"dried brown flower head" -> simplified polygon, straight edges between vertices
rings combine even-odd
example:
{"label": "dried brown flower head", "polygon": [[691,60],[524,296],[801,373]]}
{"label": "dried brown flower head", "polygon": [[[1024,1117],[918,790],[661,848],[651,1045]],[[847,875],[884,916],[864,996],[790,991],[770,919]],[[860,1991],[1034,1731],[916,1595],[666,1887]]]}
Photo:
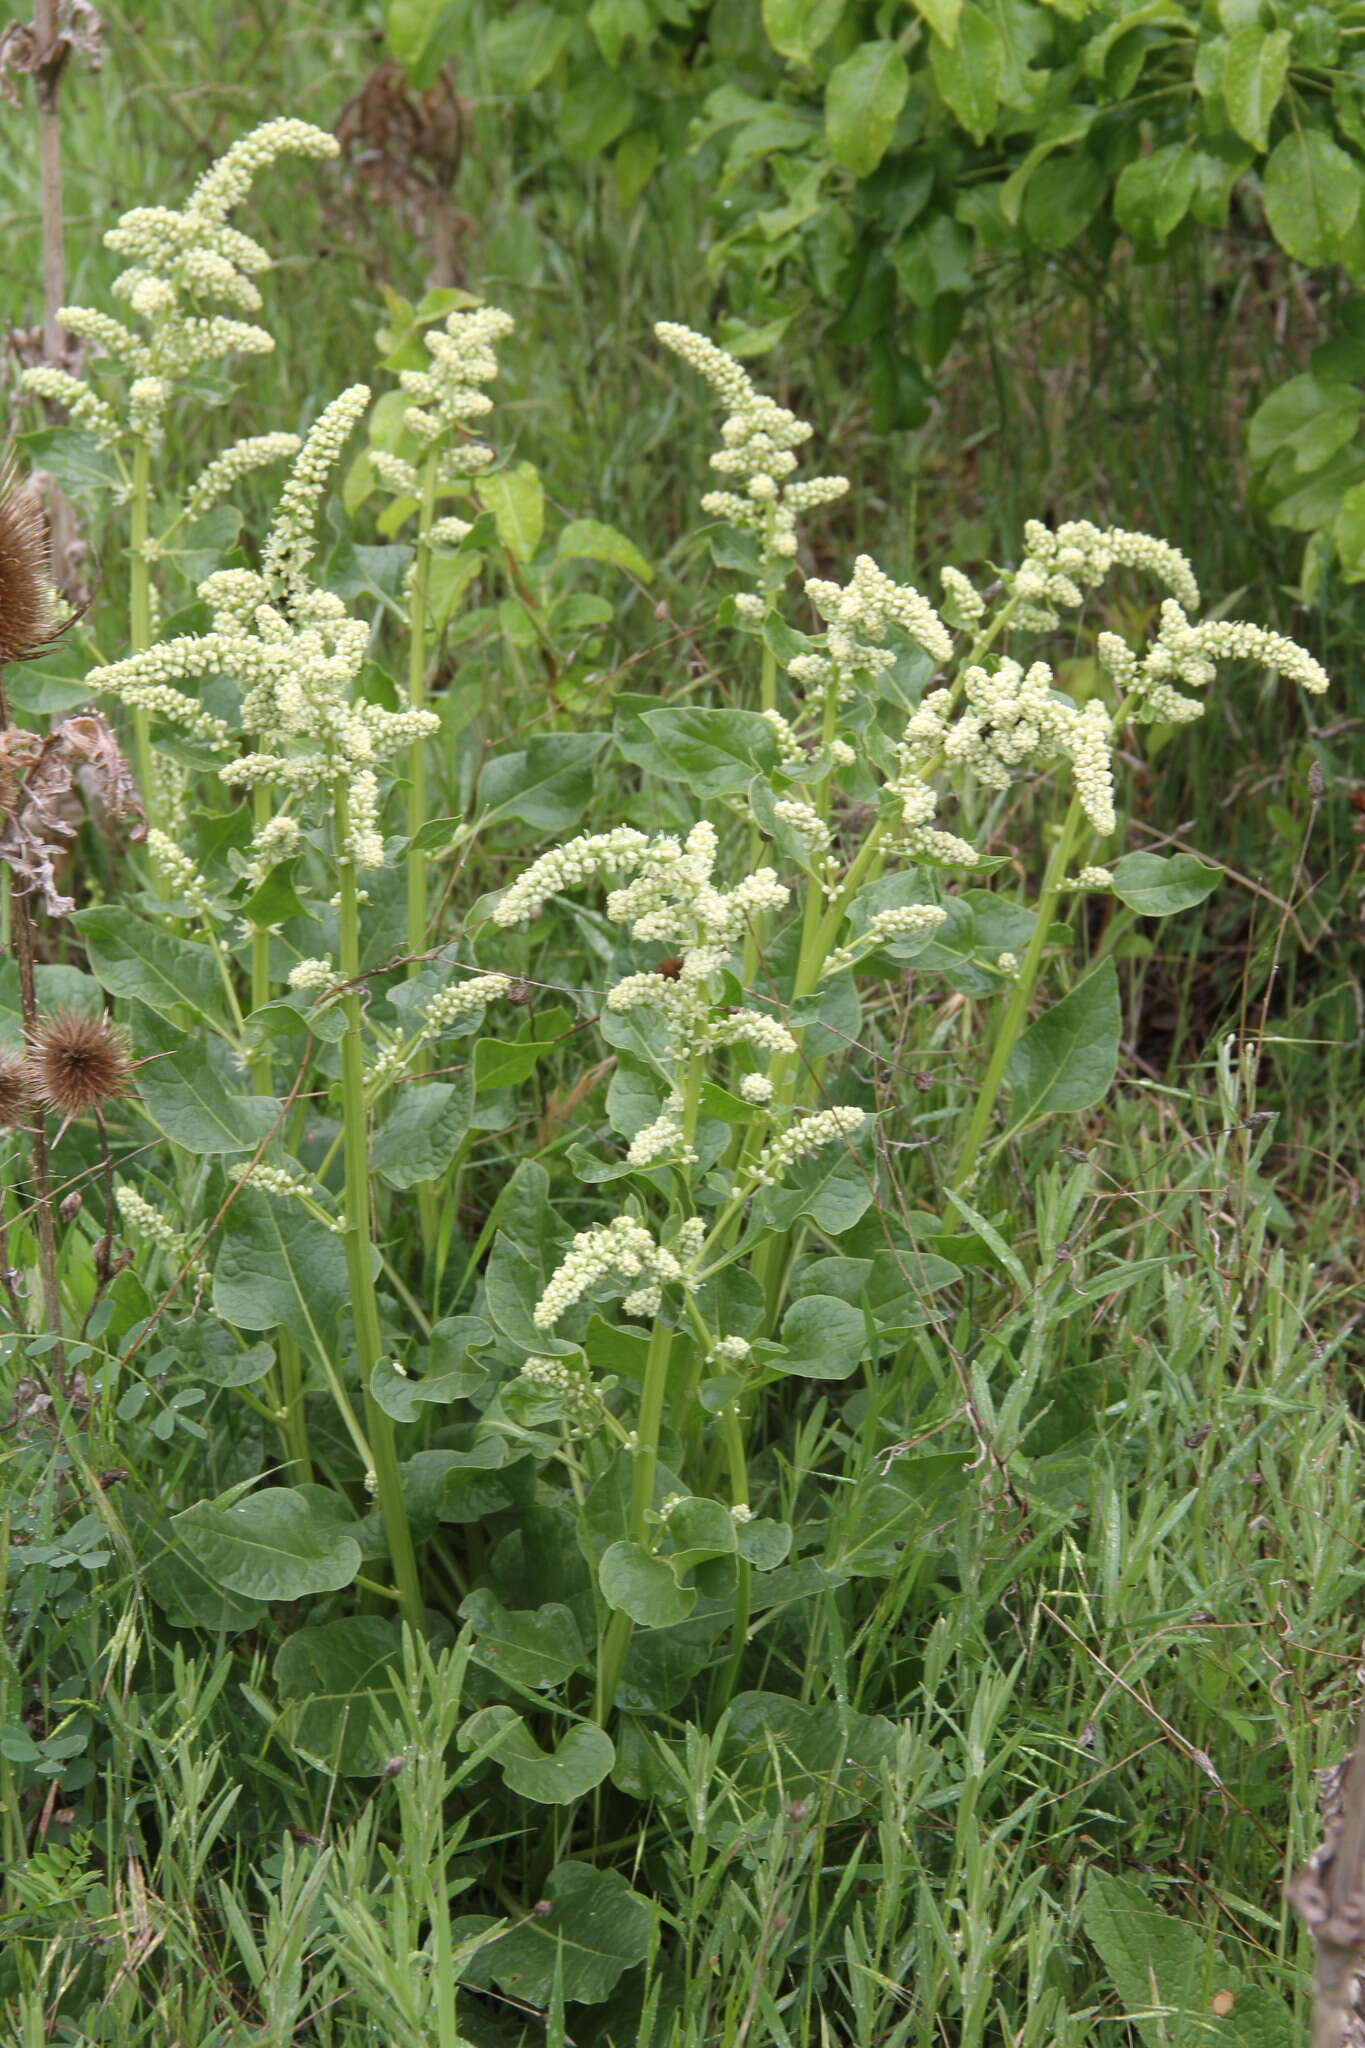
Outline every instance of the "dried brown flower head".
{"label": "dried brown flower head", "polygon": [[28,1076],[24,1060],[9,1053],[0,1053],[0,1126],[13,1126],[21,1121],[30,1099]]}
{"label": "dried brown flower head", "polygon": [[68,1006],[40,1019],[29,1040],[28,1074],[31,1090],[67,1118],[97,1109],[124,1092],[131,1070],[129,1051],[122,1034],[102,1011]]}
{"label": "dried brown flower head", "polygon": [[0,669],[12,662],[27,659],[44,649],[63,628],[52,620],[48,591],[48,546],[44,522],[33,496],[21,486],[11,460],[0,461]]}

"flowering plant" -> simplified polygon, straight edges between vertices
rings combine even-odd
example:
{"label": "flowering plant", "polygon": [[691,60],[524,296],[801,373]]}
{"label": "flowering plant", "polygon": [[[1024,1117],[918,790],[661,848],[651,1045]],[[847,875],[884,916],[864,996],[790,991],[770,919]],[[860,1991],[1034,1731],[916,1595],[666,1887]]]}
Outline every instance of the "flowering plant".
{"label": "flowering plant", "polygon": [[[89,694],[132,713],[145,780],[162,793],[146,838],[156,889],[87,904],[70,919],[86,965],[35,971],[31,1024],[48,993],[119,1005],[118,1026],[49,1021],[0,1073],[0,1112],[62,1114],[54,1149],[95,1121],[107,1219],[94,1241],[72,1210],[59,1273],[45,1179],[44,1314],[95,1405],[166,1437],[193,1434],[196,1400],[229,1414],[227,1460],[205,1458],[201,1497],[146,1512],[146,1581],[169,1623],[237,1632],[358,1585],[420,1633],[442,1609],[459,1613],[484,1690],[457,1735],[517,1795],[569,1808],[609,1778],[631,1797],[662,1797],[640,1725],[705,1678],[704,1717],[717,1722],[754,1666],[755,1635],[790,1601],[879,1570],[884,1548],[834,1536],[828,1502],[803,1523],[766,1426],[783,1387],[918,1385],[943,1354],[965,1271],[1014,1259],[990,1213],[995,1162],[1045,1116],[1100,1113],[1120,1059],[1118,946],[1134,919],[1193,908],[1219,877],[1194,856],[1114,852],[1126,819],[1125,733],[1197,718],[1220,662],[1256,662],[1317,693],[1328,678],[1303,648],[1261,627],[1204,619],[1191,566],[1162,540],[1082,521],[1026,527],[1022,557],[980,585],[949,566],[934,600],[859,552],[846,577],[795,577],[804,518],[842,497],[844,478],[795,474],[811,430],[706,338],[671,323],[657,333],[726,408],[706,511],[717,557],[741,577],[719,618],[734,633],[731,702],[616,692],[611,736],[555,729],[469,783],[458,819],[427,818],[429,758],[442,730],[434,585],[527,485],[481,437],[507,316],[462,303],[431,319],[378,433],[366,385],[343,391],[309,428],[258,548],[197,578],[193,621],[157,633],[144,580],[127,651],[86,672]],[[82,425],[133,454],[133,576],[148,568],[149,463],[171,378],[244,335],[181,305],[206,293],[253,311],[257,251],[223,221],[252,171],[287,146],[325,155],[313,132],[283,122],[232,151],[179,214],[132,215],[116,232],[144,339],[90,314],[75,324],[136,372],[122,416],[91,386],[65,391]],[[371,439],[345,490],[414,544],[378,598],[329,553],[321,513],[349,437],[369,418]],[[1142,644],[1102,629],[1089,667],[1049,660],[1047,644],[1120,571],[1159,592]],[[916,1103],[901,1085],[898,1030],[927,994],[937,1070]],[[190,492],[195,517],[289,437],[264,434],[220,459]],[[996,1432],[1016,1451],[1044,1365],[1039,1320]],[[325,1679],[344,1664],[335,1609],[293,1631]],[[16,816],[35,794],[32,737],[5,731]],[[585,819],[608,748],[633,775],[610,816]],[[585,521],[577,558],[626,562],[624,537]],[[547,1556],[534,1605],[508,1606],[533,1547]],[[985,1456],[982,1386],[964,1371],[963,1410]],[[476,1149],[493,1138],[517,1163],[495,1176]],[[25,904],[36,873],[0,843]],[[375,1745],[356,1738],[346,1767],[374,1772]],[[400,1637],[383,1622],[376,1662],[394,1664]],[[529,1084],[551,1075],[527,1143]],[[1080,915],[1089,897],[1110,900],[1098,929]]]}

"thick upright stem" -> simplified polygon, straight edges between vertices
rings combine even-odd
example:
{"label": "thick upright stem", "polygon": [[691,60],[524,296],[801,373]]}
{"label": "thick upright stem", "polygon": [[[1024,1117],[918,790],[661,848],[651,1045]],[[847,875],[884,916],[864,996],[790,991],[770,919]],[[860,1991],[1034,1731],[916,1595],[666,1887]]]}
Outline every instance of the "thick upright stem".
{"label": "thick upright stem", "polygon": [[973,1179],[1001,1089],[1010,1055],[1023,1029],[1045,949],[1053,914],[1083,820],[1079,798],[1073,798],[1049,861],[1035,909],[1035,925],[995,1036],[991,1053],[954,1172],[953,1185],[965,1189]]}
{"label": "thick upright stem", "polygon": [[[428,455],[422,474],[422,501],[416,544],[410,625],[408,673],[408,704],[411,711],[425,711],[428,703],[426,672],[431,552],[430,531],[434,518],[437,461],[435,455]],[[426,942],[427,906],[427,856],[410,848],[406,860],[408,950],[414,954],[422,952]],[[426,742],[420,738],[411,741],[407,751],[407,832],[412,841],[427,821],[428,796]]]}
{"label": "thick upright stem", "polygon": [[[129,558],[129,653],[145,651],[151,640],[150,571],[146,550],[150,527],[150,449],[146,438],[138,437],[134,445],[130,511]],[[143,803],[149,822],[154,822],[154,763],[150,730],[150,713],[140,706],[133,711],[135,758]]]}
{"label": "thick upright stem", "polygon": [[361,998],[357,980],[360,972],[359,910],[355,868],[347,848],[349,816],[345,781],[335,785],[335,811],[340,873],[339,940],[341,973],[349,985],[343,1003],[347,1026],[341,1042],[344,1152],[345,1246],[352,1314],[368,1436],[374,1468],[373,1479],[391,1557],[403,1616],[415,1631],[425,1629],[425,1615],[414,1548],[404,1502],[392,1420],[374,1399],[370,1383],[381,1356],[381,1331],[374,1283],[368,1160],[368,1124],[364,1084]]}
{"label": "thick upright stem", "polygon": [[[646,1362],[637,1426],[628,1532],[630,1541],[648,1549],[648,1517],[653,1504],[673,1331],[660,1317],[654,1324]],[[603,1725],[608,1721],[632,1631],[631,1617],[618,1609],[612,1616],[599,1651],[598,1720]]]}

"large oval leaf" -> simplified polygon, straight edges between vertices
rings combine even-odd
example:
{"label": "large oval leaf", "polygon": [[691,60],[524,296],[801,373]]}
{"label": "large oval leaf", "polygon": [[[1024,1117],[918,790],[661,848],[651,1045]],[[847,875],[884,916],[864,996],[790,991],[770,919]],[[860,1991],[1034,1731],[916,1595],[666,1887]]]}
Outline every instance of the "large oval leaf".
{"label": "large oval leaf", "polygon": [[291,1488],[267,1488],[246,1496],[225,1508],[208,1501],[196,1503],[172,1518],[179,1539],[210,1580],[231,1592],[267,1602],[288,1601],[349,1586],[362,1563],[359,1544],[339,1527],[316,1520],[305,1497]]}
{"label": "large oval leaf", "polygon": [[460,1747],[468,1752],[490,1744],[508,1790],[537,1804],[573,1804],[607,1778],[615,1759],[614,1746],[604,1730],[585,1721],[572,1725],[552,1752],[543,1751],[515,1709],[503,1703],[479,1710],[463,1724],[458,1737]]}
{"label": "large oval leaf", "polygon": [[1101,1100],[1114,1079],[1121,1023],[1116,971],[1109,960],[1086,976],[1069,995],[1050,1007],[1023,1033],[1011,1052],[1005,1071],[1012,1092],[1008,1111],[1011,1130],[1045,1114],[1084,1109]]}
{"label": "large oval leaf", "polygon": [[1221,872],[1185,852],[1167,856],[1150,853],[1135,853],[1119,859],[1112,868],[1114,893],[1129,908],[1142,915],[1161,917],[1192,908],[1207,899],[1221,879]]}
{"label": "large oval leaf", "polygon": [[860,179],[869,176],[884,156],[909,90],[909,73],[896,42],[888,40],[865,42],[831,73],[825,96],[825,125],[829,151],[837,163]]}
{"label": "large oval leaf", "polygon": [[572,1861],[556,1866],[543,1887],[549,1912],[538,1911],[476,1954],[465,1966],[466,1981],[477,1984],[497,1983],[503,1991],[533,2006],[547,2006],[557,1985],[568,2003],[604,2002],[625,1971],[644,1961],[649,1949],[653,1920],[652,1909],[618,1873]]}
{"label": "large oval leaf", "polygon": [[1275,148],[1264,167],[1263,194],[1267,221],[1281,247],[1296,260],[1312,266],[1337,261],[1341,242],[1356,220],[1361,198],[1361,173],[1355,161],[1318,128],[1286,136]]}

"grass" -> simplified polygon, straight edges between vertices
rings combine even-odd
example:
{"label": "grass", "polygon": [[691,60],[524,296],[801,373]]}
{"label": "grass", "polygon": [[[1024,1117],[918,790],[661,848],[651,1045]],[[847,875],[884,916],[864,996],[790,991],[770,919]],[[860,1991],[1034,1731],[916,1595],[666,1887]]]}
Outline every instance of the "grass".
{"label": "grass", "polygon": [[[405,1644],[397,1682],[373,1708],[384,1771],[349,1775],[281,1688],[271,1618],[225,1638],[170,1622],[151,1592],[161,1507],[250,1476],[276,1455],[263,1418],[219,1387],[155,1443],[107,1400],[46,1406],[13,1340],[4,1339],[11,1426],[0,1469],[8,1624],[0,1667],[0,1810],[5,1870],[0,2001],[10,2041],[196,2048],[612,2044],[612,2048],[1050,2048],[1174,2039],[1128,1983],[1102,1886],[1126,1881],[1195,1940],[1205,1993],[1230,1986],[1247,2014],[1266,1996],[1306,2025],[1305,1950],[1282,1887],[1318,1835],[1313,1771],[1343,1751],[1359,1653],[1359,987],[1348,946],[1360,842],[1345,800],[1355,704],[1334,697],[1315,732],[1266,692],[1232,704],[1157,763],[1140,808],[1216,855],[1236,881],[1201,913],[1123,940],[1129,1088],[1101,1113],[1012,1150],[991,1218],[1004,1250],[906,1338],[891,1370],[775,1404],[751,1450],[752,1484],[801,1530],[801,1553],[757,1616],[737,1702],[715,1725],[675,1693],[623,1738],[617,1779],[571,1808],[527,1806],[456,1735],[488,1689],[454,1623]],[[1229,485],[1251,372],[1243,285],[1217,325],[1186,317],[1208,280],[1182,267],[1055,279],[1008,274],[955,349],[929,426],[886,443],[869,430],[854,350],[789,351],[790,400],[821,421],[855,487],[821,543],[842,558],[874,531],[892,567],[1006,551],[1025,517],[1093,511],[1172,534],[1212,590],[1248,589],[1267,623],[1292,621],[1293,547],[1249,518]],[[647,349],[650,319],[697,309],[711,296],[687,193],[653,189],[628,218],[592,168],[568,188],[507,142],[512,115],[493,101],[476,108],[460,201],[479,225],[470,276],[519,316],[506,374],[513,431],[565,513],[609,518],[663,560],[658,586],[623,603],[596,672],[567,679],[584,724],[612,688],[734,687],[687,538],[711,429]],[[66,83],[71,296],[100,302],[110,269],[97,233],[148,191],[179,191],[224,140],[280,106],[328,124],[371,57],[369,12],[319,7],[220,15],[194,4],[140,32],[114,7],[106,71]],[[271,287],[279,345],[219,428],[297,424],[374,363],[378,280],[414,293],[422,259],[398,224],[278,177],[260,207],[271,240],[312,252],[282,263]],[[945,1125],[976,1057],[959,1002],[912,1003],[894,984],[867,1022],[887,1078],[886,1159],[910,1183],[920,1141]],[[545,1886],[566,1856],[618,1874],[658,1907],[637,1962],[605,1996],[580,1999]],[[524,1137],[548,1160],[575,1130],[577,1060],[544,1066],[536,1103],[464,1168],[448,1284],[453,1288]],[[458,811],[470,763],[558,709],[534,661],[512,649],[513,681],[480,703],[442,793]],[[0,275],[21,304],[38,276],[33,164],[9,153]],[[484,1556],[478,1526],[443,1531],[433,1550],[459,1596],[486,1573],[510,1602],[525,1551]],[[1295,626],[1333,670],[1349,674],[1360,621],[1347,592]],[[524,1998],[480,1969],[492,1932],[512,1927],[527,1949]],[[573,1524],[547,1500],[527,1503],[524,1545],[572,1554]],[[324,1465],[348,1458],[318,1411],[310,1435]],[[745,1707],[758,1690],[790,1703],[779,1718]],[[495,618],[461,660],[502,648]],[[1329,777],[1320,806],[1307,793],[1311,761]],[[498,878],[481,853],[469,894]],[[94,623],[118,638],[117,599]]]}

